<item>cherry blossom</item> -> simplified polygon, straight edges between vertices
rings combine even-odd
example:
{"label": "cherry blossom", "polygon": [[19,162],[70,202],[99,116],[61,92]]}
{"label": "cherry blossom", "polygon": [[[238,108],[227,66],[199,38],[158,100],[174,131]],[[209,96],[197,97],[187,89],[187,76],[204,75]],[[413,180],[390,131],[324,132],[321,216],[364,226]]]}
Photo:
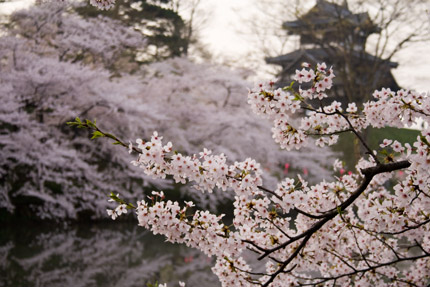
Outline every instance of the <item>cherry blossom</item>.
{"label": "cherry blossom", "polygon": [[104,10],[108,10],[115,6],[115,0],[90,0],[90,4],[98,8],[99,9]]}
{"label": "cherry blossom", "polygon": [[[341,176],[311,186],[303,177],[283,179],[273,191],[264,187],[261,166],[251,158],[230,165],[225,154],[216,155],[206,148],[196,156],[173,153],[173,144],[164,145],[161,136],[155,131],[150,141],[136,140],[141,153],[133,163],[155,178],[174,177],[179,182],[192,182],[198,190],[212,192],[229,189],[235,192],[233,226],[224,226],[223,217],[203,210],[189,210],[194,204],[187,202],[181,203],[163,199],[165,195],[157,192],[157,201],[139,201],[136,208],[139,224],[157,234],[164,234],[168,241],[186,244],[218,259],[213,269],[223,286],[285,286],[285,281],[297,285],[339,284],[346,286],[354,283],[383,286],[391,283],[400,286],[406,282],[421,286],[429,283],[430,253],[428,239],[430,220],[429,168],[430,164],[430,131],[426,128],[413,144],[402,145],[398,140],[385,139],[379,147],[392,149],[396,154],[387,163],[383,162],[377,151],[370,150],[358,132],[369,125],[387,125],[398,126],[399,122],[407,124],[419,117],[428,117],[427,99],[424,95],[406,91],[399,93],[383,90],[374,92],[377,101],[366,103],[362,115],[352,103],[344,112],[340,103],[336,102],[315,109],[305,98],[297,98],[298,92],[289,88],[284,90],[275,89],[272,82],[257,85],[249,91],[248,102],[255,113],[274,121],[274,139],[284,148],[302,148],[309,137],[317,137],[316,145],[333,144],[337,139],[337,133],[353,132],[369,153],[356,165],[356,172],[343,173],[343,162],[336,160],[333,165],[334,170],[340,172]],[[244,249],[252,250],[266,266],[266,272],[255,272],[244,256]],[[304,107],[310,112],[302,116],[302,124],[294,128],[289,122],[289,116]],[[384,111],[387,105],[398,106],[397,117],[389,120],[374,113]],[[405,176],[391,190],[385,187],[397,170],[405,170]],[[414,268],[401,269],[397,263],[408,261]],[[319,65],[315,73],[325,73],[327,66]],[[411,96],[410,105],[398,104]],[[317,92],[310,87],[309,99]],[[411,253],[410,249],[416,249],[418,253]]]}

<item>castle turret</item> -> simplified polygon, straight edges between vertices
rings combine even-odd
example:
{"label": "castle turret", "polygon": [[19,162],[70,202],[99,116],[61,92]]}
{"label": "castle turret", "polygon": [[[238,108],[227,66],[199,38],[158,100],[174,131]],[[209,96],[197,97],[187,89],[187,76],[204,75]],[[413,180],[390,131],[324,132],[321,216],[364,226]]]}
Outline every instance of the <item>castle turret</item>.
{"label": "castle turret", "polygon": [[300,39],[300,48],[290,53],[275,57],[267,58],[265,62],[282,66],[278,84],[280,86],[286,85],[290,83],[295,72],[302,62],[316,63],[323,62],[333,66],[337,75],[334,92],[336,100],[344,102],[353,101],[360,103],[367,99],[374,89],[385,87],[395,89],[399,88],[390,70],[397,67],[397,63],[381,59],[366,52],[366,42],[369,36],[374,33],[378,33],[382,30],[373,23],[368,13],[354,13],[350,11],[346,0],[341,4],[332,3],[325,0],[317,0],[316,5],[296,20],[283,23],[283,27],[289,35],[298,35]]}

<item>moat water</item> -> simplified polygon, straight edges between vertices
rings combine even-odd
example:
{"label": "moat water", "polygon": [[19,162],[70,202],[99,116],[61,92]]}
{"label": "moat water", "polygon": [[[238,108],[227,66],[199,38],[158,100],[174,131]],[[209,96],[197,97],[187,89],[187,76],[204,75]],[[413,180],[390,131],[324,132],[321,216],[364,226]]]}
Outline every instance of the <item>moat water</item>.
{"label": "moat water", "polygon": [[211,267],[214,263],[212,259],[197,251],[183,246],[166,242],[162,236],[155,236],[135,223],[111,222],[113,223],[82,224],[65,226],[55,225],[25,224],[17,224],[0,228],[0,286],[66,286],[100,286],[107,287],[111,286],[146,287],[148,283],[153,284],[157,281],[161,283],[168,283],[169,287],[178,287],[178,281],[185,281],[187,287],[200,286],[211,287],[220,286],[217,278],[211,271]]}

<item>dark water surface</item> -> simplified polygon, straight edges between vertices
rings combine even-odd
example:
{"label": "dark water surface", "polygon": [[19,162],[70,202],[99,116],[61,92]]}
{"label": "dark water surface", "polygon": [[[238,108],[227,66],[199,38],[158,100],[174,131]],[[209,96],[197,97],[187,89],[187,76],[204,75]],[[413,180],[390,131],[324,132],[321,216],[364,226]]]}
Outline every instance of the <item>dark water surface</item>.
{"label": "dark water surface", "polygon": [[31,224],[17,224],[0,228],[0,286],[116,286],[139,286],[146,287],[148,283],[153,283],[157,280],[162,283],[168,283],[168,287],[177,287],[179,280],[187,283],[186,287],[201,286],[209,287],[220,286],[216,276],[210,271],[213,261],[197,251],[183,246],[164,242],[164,237],[154,235],[133,223],[112,222],[112,223],[83,224],[67,226]]}

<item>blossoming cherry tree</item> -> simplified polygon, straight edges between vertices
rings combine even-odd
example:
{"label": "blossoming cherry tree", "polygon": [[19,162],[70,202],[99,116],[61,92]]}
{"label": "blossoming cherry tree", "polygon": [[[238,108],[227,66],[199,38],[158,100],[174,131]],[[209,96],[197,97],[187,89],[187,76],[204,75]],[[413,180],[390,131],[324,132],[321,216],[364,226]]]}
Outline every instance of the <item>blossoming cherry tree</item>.
{"label": "blossoming cherry tree", "polygon": [[[92,129],[95,137],[109,136],[139,156],[131,163],[143,169],[144,173],[155,178],[171,176],[179,183],[192,182],[195,188],[203,192],[222,192],[227,189],[235,191],[233,225],[224,225],[223,216],[195,209],[192,202],[179,203],[168,200],[163,192],[153,192],[153,196],[138,202],[136,206],[112,194],[111,199],[120,205],[107,213],[114,219],[128,209],[135,209],[139,224],[157,234],[163,234],[169,242],[182,243],[200,250],[209,256],[216,256],[216,263],[212,270],[219,278],[223,286],[353,286],[425,286],[430,281],[430,201],[428,168],[430,164],[430,129],[425,128],[414,143],[403,145],[395,139],[385,139],[378,150],[371,150],[359,132],[369,126],[377,128],[385,126],[401,127],[412,124],[417,118],[422,118],[427,125],[430,113],[430,100],[425,94],[402,90],[395,93],[387,89],[373,92],[374,101],[365,103],[361,113],[354,103],[350,103],[345,111],[338,101],[326,106],[316,104],[331,87],[334,72],[324,64],[318,64],[314,70],[306,63],[304,69],[297,70],[295,78],[302,85],[297,91],[291,87],[276,88],[273,82],[259,84],[249,91],[248,102],[255,113],[273,122],[273,138],[284,150],[299,149],[309,143],[312,136],[316,138],[315,144],[321,146],[335,144],[340,133],[353,133],[366,150],[366,155],[358,161],[355,173],[339,175],[343,165],[338,159],[334,164],[335,175],[332,181],[324,181],[312,186],[301,177],[283,179],[274,191],[264,187],[260,165],[251,158],[230,164],[224,154],[216,155],[206,149],[198,155],[185,155],[174,151],[172,143],[163,144],[163,138],[156,131],[148,141],[138,139],[135,145],[126,143],[100,130],[92,121],[83,122],[78,119],[70,124]],[[405,176],[392,187],[394,171],[405,170]],[[254,270],[250,267],[256,261],[264,261],[265,271]],[[298,122],[291,116],[300,113]],[[248,251],[254,253],[255,257],[250,256]],[[301,88],[307,84],[309,88]]]}
{"label": "blossoming cherry tree", "polygon": [[[295,79],[300,85],[297,91],[292,86],[277,89],[273,82],[260,83],[248,92],[248,101],[253,112],[273,122],[273,138],[284,150],[299,149],[310,142],[309,138],[315,137],[317,146],[333,145],[341,133],[353,133],[367,152],[356,165],[356,173],[340,174],[342,162],[338,160],[334,163],[335,176],[332,181],[324,181],[312,186],[301,177],[283,179],[274,191],[264,187],[260,165],[251,158],[230,165],[223,154],[217,155],[206,149],[198,155],[184,155],[174,151],[172,143],[163,144],[163,137],[155,131],[149,141],[138,139],[135,145],[127,145],[116,137],[102,131],[91,121],[82,122],[79,118],[69,124],[93,130],[93,137],[109,137],[139,156],[131,163],[143,169],[144,173],[155,178],[171,176],[179,183],[193,182],[195,188],[203,192],[221,192],[229,188],[235,192],[233,224],[227,226],[222,222],[223,216],[194,208],[193,202],[180,203],[167,200],[164,193],[154,191],[151,197],[137,202],[136,206],[111,193],[111,200],[120,203],[114,210],[107,210],[113,219],[130,209],[135,209],[139,224],[157,234],[163,234],[168,241],[185,244],[217,258],[213,271],[225,286],[427,286],[430,282],[430,177],[428,172],[430,165],[430,130],[428,126],[430,114],[430,101],[429,96],[412,91],[383,89],[373,93],[374,100],[365,103],[361,111],[353,102],[344,110],[341,104],[335,101],[326,107],[319,100],[327,97],[326,92],[331,88],[334,71],[322,62],[314,70],[306,62],[303,69],[296,71]],[[359,132],[370,126],[376,128],[388,126],[401,128],[413,124],[419,117],[424,121],[425,127],[414,143],[402,145],[397,139],[384,139],[378,150],[372,150]],[[264,270],[254,270],[250,267],[256,261],[264,261]],[[396,182],[392,175],[399,170],[404,170],[404,177]],[[94,2],[103,9],[106,1],[100,0]],[[255,257],[249,256],[246,250],[254,253]],[[292,116],[299,116],[300,122]]]}

